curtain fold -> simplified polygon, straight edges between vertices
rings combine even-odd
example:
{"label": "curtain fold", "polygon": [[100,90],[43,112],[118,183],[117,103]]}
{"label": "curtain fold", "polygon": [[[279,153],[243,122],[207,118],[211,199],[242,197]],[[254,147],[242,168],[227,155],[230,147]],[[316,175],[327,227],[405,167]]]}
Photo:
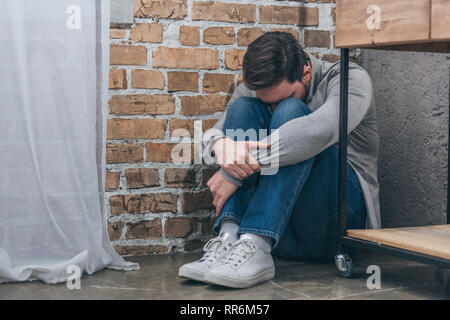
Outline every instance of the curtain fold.
{"label": "curtain fold", "polygon": [[0,212],[0,282],[33,280],[39,279],[48,283],[64,282],[71,276],[68,266],[76,265],[85,273],[91,274],[103,268],[131,270],[140,268],[137,264],[124,261],[112,248],[108,238],[105,199],[105,155],[109,60],[109,0],[0,0]]}

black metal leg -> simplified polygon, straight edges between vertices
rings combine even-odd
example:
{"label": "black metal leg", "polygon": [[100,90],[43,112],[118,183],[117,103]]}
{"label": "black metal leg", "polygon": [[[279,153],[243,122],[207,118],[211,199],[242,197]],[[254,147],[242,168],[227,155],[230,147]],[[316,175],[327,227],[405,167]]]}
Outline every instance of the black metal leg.
{"label": "black metal leg", "polygon": [[[347,141],[348,119],[348,89],[349,67],[349,49],[341,49],[340,65],[341,69],[340,74],[340,108],[339,131],[339,174],[338,189],[339,197],[338,201],[339,213],[339,238],[345,235],[346,231],[346,174],[347,152]],[[338,241],[339,247],[338,251],[342,253],[341,240]]]}
{"label": "black metal leg", "polygon": [[340,275],[347,278],[352,277],[354,266],[351,258],[343,251],[342,244],[342,240],[346,233],[346,175],[347,153],[348,109],[348,89],[349,67],[349,49],[341,49],[340,72],[340,101],[339,136],[339,169],[338,186],[338,207],[339,211],[338,228],[338,237],[337,241],[338,245],[338,251],[335,256],[335,263],[337,268],[340,272]]}

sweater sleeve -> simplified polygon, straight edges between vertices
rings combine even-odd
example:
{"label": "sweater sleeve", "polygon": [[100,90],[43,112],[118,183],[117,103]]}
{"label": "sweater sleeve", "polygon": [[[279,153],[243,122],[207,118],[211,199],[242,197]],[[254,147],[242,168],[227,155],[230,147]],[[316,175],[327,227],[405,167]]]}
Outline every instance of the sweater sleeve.
{"label": "sweater sleeve", "polygon": [[[282,167],[298,163],[313,157],[324,150],[328,147],[338,142],[339,134],[340,82],[339,76],[335,76],[329,83],[327,91],[327,98],[324,104],[311,114],[288,121],[263,140],[262,142],[271,144],[270,152],[253,149],[252,154],[264,168],[276,166]],[[372,83],[370,77],[366,71],[359,68],[349,70],[348,133],[354,130],[362,120],[371,105],[373,93]]]}

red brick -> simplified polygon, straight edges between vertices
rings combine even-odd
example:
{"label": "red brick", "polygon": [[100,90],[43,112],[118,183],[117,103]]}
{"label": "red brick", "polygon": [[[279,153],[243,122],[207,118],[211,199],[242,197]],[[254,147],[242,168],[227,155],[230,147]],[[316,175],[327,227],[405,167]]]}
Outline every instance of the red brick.
{"label": "red brick", "polygon": [[230,50],[225,50],[225,67],[231,70],[238,70],[242,69],[242,64],[243,60],[246,50],[236,50],[234,49]]}
{"label": "red brick", "polygon": [[167,72],[168,80],[168,91],[185,91],[198,92],[198,80],[199,76],[197,72]]}
{"label": "red brick", "polygon": [[243,81],[243,76],[244,75],[240,74],[238,76],[237,74],[236,87],[238,87]]}
{"label": "red brick", "polygon": [[108,143],[106,150],[106,163],[134,163],[143,162],[143,150],[142,145],[126,143],[124,144],[116,144]]}
{"label": "red brick", "polygon": [[205,132],[210,129],[216,124],[218,120],[216,119],[205,119],[203,120],[202,121],[202,128],[203,132]]}
{"label": "red brick", "polygon": [[295,7],[289,6],[279,6],[276,5],[272,6],[259,6],[259,23],[281,24],[288,25],[292,25],[313,26],[318,25],[319,21],[318,9],[316,8]]}
{"label": "red brick", "polygon": [[321,59],[325,61],[333,63],[339,61],[340,61],[340,57],[339,55],[329,54],[323,54]]}
{"label": "red brick", "polygon": [[264,34],[264,31],[260,28],[241,28],[238,32],[237,39],[239,47],[240,46],[247,46],[252,42],[259,37]]}
{"label": "red brick", "polygon": [[256,6],[253,4],[247,4],[225,3],[217,2],[213,1],[203,2],[194,1],[193,5],[192,14],[192,20],[199,20],[220,21],[227,22],[250,23],[255,22],[256,18]]}
{"label": "red brick", "polygon": [[109,119],[107,125],[107,139],[130,139],[147,138],[160,139],[164,137],[167,123],[167,119]]}
{"label": "red brick", "polygon": [[109,76],[109,89],[127,89],[127,81],[126,70],[124,69],[110,69]]}
{"label": "red brick", "polygon": [[163,41],[163,27],[161,24],[151,23],[142,23],[134,25],[130,32],[130,40],[137,42],[141,42],[162,43]]}
{"label": "red brick", "polygon": [[205,73],[203,80],[203,91],[208,93],[221,92],[232,92],[234,88],[234,74],[219,74]]}
{"label": "red brick", "polygon": [[145,188],[159,186],[159,173],[157,169],[149,168],[133,168],[129,169],[126,169],[125,173],[127,185],[127,188]]}
{"label": "red brick", "polygon": [[171,158],[171,154],[172,150],[175,145],[174,143],[157,143],[150,142],[146,143],[146,157],[147,161],[152,162],[169,162]]}
{"label": "red brick", "polygon": [[113,215],[123,214],[127,213],[125,207],[124,200],[124,196],[120,195],[115,195],[117,196],[112,196],[109,198],[110,210],[110,214]]}
{"label": "red brick", "polygon": [[221,44],[225,45],[230,44],[234,44],[234,28],[232,27],[212,27],[205,29],[203,33],[203,40],[205,43],[212,44]]}
{"label": "red brick", "polygon": [[134,7],[135,17],[152,17],[168,19],[184,19],[187,15],[187,0],[134,0]]}
{"label": "red brick", "polygon": [[197,227],[197,219],[191,218],[171,218],[166,220],[165,225],[165,236],[169,238],[185,238],[191,233],[196,231]]}
{"label": "red brick", "polygon": [[188,192],[182,193],[180,198],[181,202],[181,211],[184,213],[190,213],[202,210],[211,210],[215,208],[213,205],[213,197],[209,190],[206,190],[198,192]]}
{"label": "red brick", "polygon": [[191,169],[177,168],[165,168],[165,186],[173,188],[192,188],[195,184],[196,174],[195,170]]}
{"label": "red brick", "polygon": [[181,136],[179,135],[174,135],[174,131],[178,129],[184,129],[188,131],[191,138],[192,137],[194,136],[194,120],[188,119],[171,119],[170,122],[170,135],[173,136]]}
{"label": "red brick", "polygon": [[181,96],[181,114],[185,115],[189,115],[212,114],[218,112],[224,111],[227,103],[229,99],[229,96],[224,95],[210,94],[212,95],[188,96]]}
{"label": "red brick", "polygon": [[110,65],[147,65],[147,51],[146,47],[140,46],[111,45],[110,50]]}
{"label": "red brick", "polygon": [[153,68],[172,68],[195,69],[217,69],[219,66],[219,51],[213,49],[201,48],[175,48],[159,47],[158,49],[152,52],[153,56]]}
{"label": "red brick", "polygon": [[164,77],[162,71],[134,69],[136,70],[132,70],[132,87],[135,88],[157,89],[164,90]]}
{"label": "red brick", "polygon": [[137,95],[117,95],[112,97],[109,102],[109,110],[110,114],[121,115],[132,115],[149,114],[153,115],[166,114],[171,114],[175,111],[174,98],[172,95],[167,95],[163,94],[159,95],[156,94],[152,95],[141,94]]}
{"label": "red brick", "polygon": [[[191,155],[190,159],[187,159],[186,163],[192,162],[194,155],[194,151],[193,153],[194,146],[188,143],[161,143],[148,142],[146,145],[146,156],[148,162],[174,162],[179,159],[172,159],[172,151],[178,158],[182,157],[182,152],[190,147],[191,149]],[[178,148],[174,150],[174,148]]]}
{"label": "red brick", "polygon": [[113,39],[120,39],[125,37],[125,30],[121,29],[110,29],[110,38]]}
{"label": "red brick", "polygon": [[330,44],[330,34],[328,31],[310,30],[305,30],[305,46],[308,47],[322,47],[329,48]]}
{"label": "red brick", "polygon": [[115,241],[119,240],[122,234],[123,226],[124,226],[123,222],[108,222],[108,232],[110,241]]}
{"label": "red brick", "polygon": [[159,212],[164,212],[168,211],[173,213],[177,213],[177,195],[170,193],[153,193],[149,194],[123,195],[110,196],[110,205],[111,215],[126,214],[140,214],[152,212],[156,213]]}
{"label": "red brick", "polygon": [[192,26],[182,25],[179,30],[179,38],[180,42],[182,45],[191,46],[198,46],[200,43],[200,27],[198,26]]}
{"label": "red brick", "polygon": [[120,172],[108,172],[110,171],[106,172],[106,179],[105,187],[106,191],[117,190],[119,187]]}
{"label": "red brick", "polygon": [[127,230],[125,235],[125,239],[128,240],[140,239],[147,240],[156,239],[162,237],[162,225],[160,219],[155,219],[151,220],[147,220],[141,221],[134,223],[131,222],[127,223]]}

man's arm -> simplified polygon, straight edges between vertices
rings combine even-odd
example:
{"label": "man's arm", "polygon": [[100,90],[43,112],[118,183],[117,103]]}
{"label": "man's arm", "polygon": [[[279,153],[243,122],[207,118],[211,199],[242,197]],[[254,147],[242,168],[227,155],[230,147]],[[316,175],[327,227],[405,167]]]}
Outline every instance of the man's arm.
{"label": "man's arm", "polygon": [[[206,163],[211,164],[217,164],[217,159],[212,156],[212,149],[215,143],[220,139],[225,137],[223,130],[224,123],[226,118],[228,108],[234,101],[240,97],[255,97],[254,92],[247,88],[244,83],[241,83],[234,91],[231,98],[228,102],[224,112],[214,127],[207,131],[207,134],[204,134],[202,141],[203,147],[203,152],[202,156]],[[230,182],[237,186],[241,186],[242,185],[241,181],[235,178],[230,174],[222,168],[220,170],[225,178]]]}
{"label": "man's arm", "polygon": [[[272,163],[277,163],[276,157],[279,157],[278,162],[280,167],[291,165],[308,159],[316,155],[335,143],[339,141],[339,114],[340,90],[339,76],[335,76],[330,82],[328,86],[328,97],[325,103],[319,108],[309,115],[294,119],[286,123],[269,136],[260,142],[271,143],[271,151],[269,155],[263,150],[252,150],[253,157],[263,166],[268,166]],[[349,117],[348,126],[348,133],[354,130],[361,121],[371,105],[373,93],[372,83],[370,77],[366,71],[362,69],[351,69],[349,72],[349,88],[348,113]],[[271,139],[275,134],[278,134],[279,139]]]}

